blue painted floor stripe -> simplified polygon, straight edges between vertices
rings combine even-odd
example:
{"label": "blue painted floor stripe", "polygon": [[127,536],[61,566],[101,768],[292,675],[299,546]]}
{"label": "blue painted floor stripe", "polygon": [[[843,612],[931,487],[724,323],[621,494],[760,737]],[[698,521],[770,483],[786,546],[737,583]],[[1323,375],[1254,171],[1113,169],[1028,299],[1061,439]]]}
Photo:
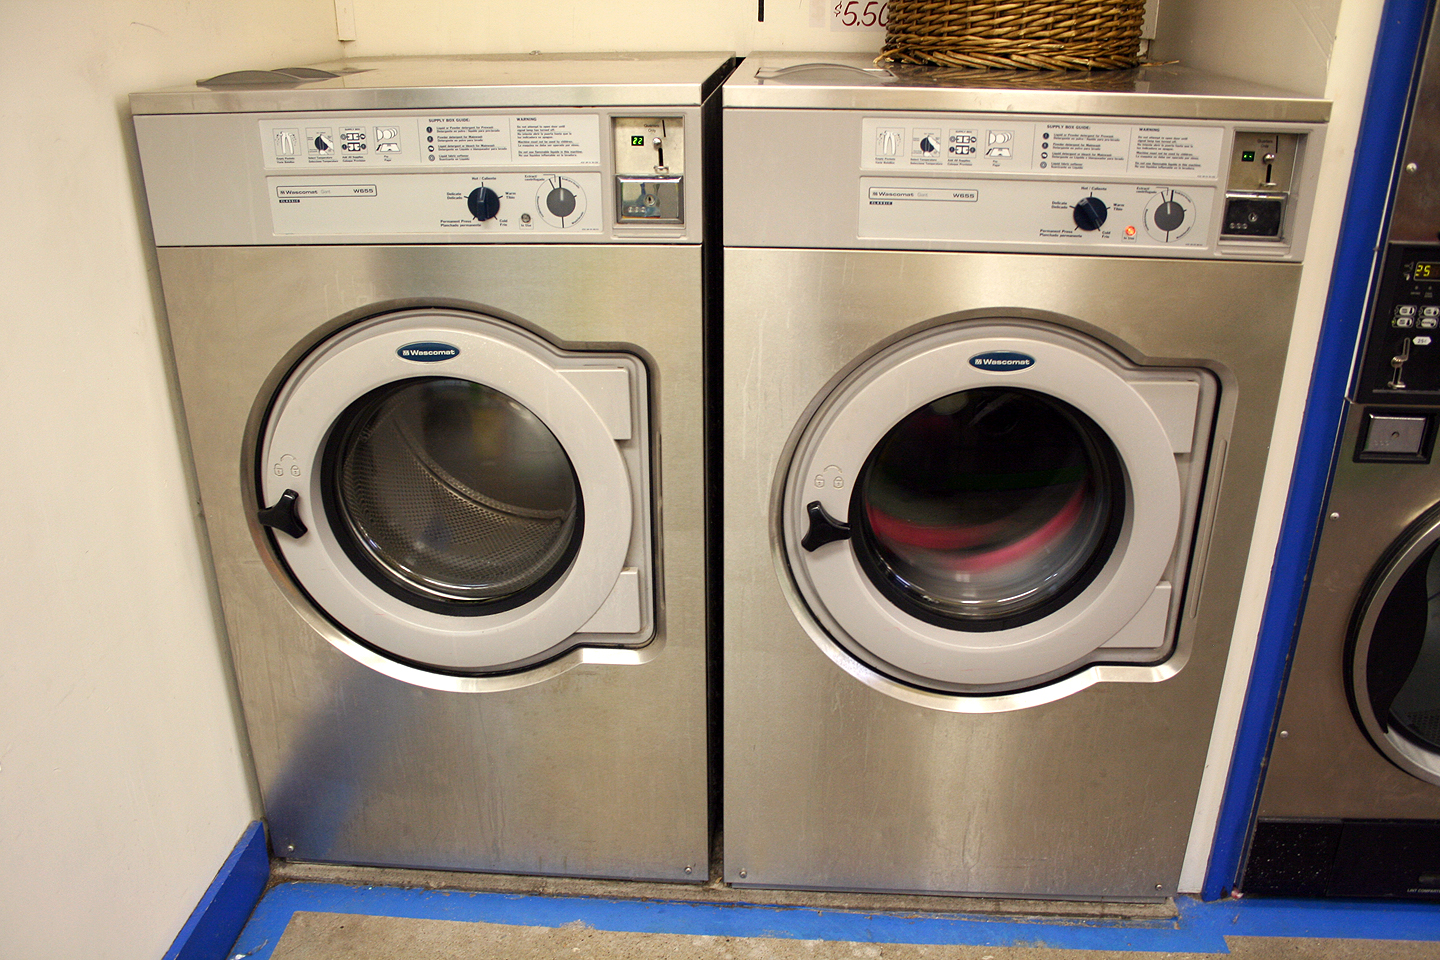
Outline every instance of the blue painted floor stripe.
{"label": "blue painted floor stripe", "polygon": [[979,915],[898,916],[757,905],[604,900],[487,893],[470,893],[313,883],[280,884],[265,895],[229,956],[267,960],[296,910],[551,927],[579,921],[599,930],[744,937],[972,946],[1040,946],[1063,949],[1227,954],[1224,936],[1265,936],[1427,941],[1440,941],[1440,905],[1402,903],[1263,900],[1226,901],[1207,904],[1181,898],[1178,918],[1129,922],[1117,920],[1025,921]]}

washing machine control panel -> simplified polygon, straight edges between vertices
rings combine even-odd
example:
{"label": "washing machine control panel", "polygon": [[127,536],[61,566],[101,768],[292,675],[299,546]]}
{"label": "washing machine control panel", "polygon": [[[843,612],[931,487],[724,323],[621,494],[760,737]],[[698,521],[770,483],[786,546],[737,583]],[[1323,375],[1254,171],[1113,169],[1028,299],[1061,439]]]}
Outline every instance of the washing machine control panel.
{"label": "washing machine control panel", "polygon": [[453,232],[480,236],[503,235],[509,240],[563,233],[569,238],[603,235],[610,226],[673,227],[684,226],[685,124],[684,116],[606,116],[596,113],[484,114],[438,113],[419,115],[280,118],[260,120],[259,129],[272,217],[276,236],[307,236]]}
{"label": "washing machine control panel", "polygon": [[1162,247],[1168,250],[1206,251],[1216,243],[1213,221],[1220,218],[1220,238],[1279,243],[1298,143],[1295,134],[1233,133],[1224,125],[1161,121],[1121,122],[1064,118],[1033,120],[1011,117],[863,117],[861,131],[859,237],[866,239],[961,241],[972,243],[1060,243],[1092,248]]}
{"label": "washing machine control panel", "polygon": [[135,121],[148,167],[171,168],[180,187],[151,205],[157,240],[163,245],[414,242],[698,242],[701,226],[699,107],[551,107],[525,112],[515,109],[453,109],[140,116]]}
{"label": "washing machine control panel", "polygon": [[[729,245],[980,250],[1299,260],[1312,199],[1315,165],[1307,162],[1323,135],[1323,124],[1199,119],[798,110],[726,108],[725,238]],[[773,213],[776,196],[795,214],[787,218]],[[837,204],[852,205],[842,219]]]}

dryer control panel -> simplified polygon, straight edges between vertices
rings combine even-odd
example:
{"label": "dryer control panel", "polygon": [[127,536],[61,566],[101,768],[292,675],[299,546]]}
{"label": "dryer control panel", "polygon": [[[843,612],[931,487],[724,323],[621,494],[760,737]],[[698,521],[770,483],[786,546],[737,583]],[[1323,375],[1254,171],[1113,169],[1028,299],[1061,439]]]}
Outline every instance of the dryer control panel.
{"label": "dryer control panel", "polygon": [[1299,260],[1312,200],[1315,162],[1324,125],[1167,118],[1040,116],[1009,113],[872,113],[860,110],[726,109],[725,242],[732,246],[945,249]]}
{"label": "dryer control panel", "polygon": [[1356,399],[1362,403],[1435,406],[1440,400],[1440,245],[1391,243],[1386,248],[1375,289],[1356,389]]}

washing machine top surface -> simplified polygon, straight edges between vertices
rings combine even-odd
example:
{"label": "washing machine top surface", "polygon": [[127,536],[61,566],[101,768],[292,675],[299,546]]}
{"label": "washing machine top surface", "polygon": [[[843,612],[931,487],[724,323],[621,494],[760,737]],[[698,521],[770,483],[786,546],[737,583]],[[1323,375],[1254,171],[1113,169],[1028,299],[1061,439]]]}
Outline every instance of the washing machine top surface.
{"label": "washing machine top surface", "polygon": [[812,53],[778,52],[750,54],[725,83],[725,107],[744,107],[891,110],[931,110],[1007,113],[1057,113],[1111,116],[1321,122],[1329,119],[1329,101],[1172,64],[1088,73],[1057,71],[991,71],[893,63],[879,64],[868,54],[826,52]]}
{"label": "washing machine top surface", "polygon": [[528,106],[696,105],[722,77],[734,55],[726,52],[678,52],[674,53],[524,54],[349,58],[296,67],[233,71],[183,86],[132,94],[131,106],[133,114],[212,113],[298,110],[399,109],[411,108]]}

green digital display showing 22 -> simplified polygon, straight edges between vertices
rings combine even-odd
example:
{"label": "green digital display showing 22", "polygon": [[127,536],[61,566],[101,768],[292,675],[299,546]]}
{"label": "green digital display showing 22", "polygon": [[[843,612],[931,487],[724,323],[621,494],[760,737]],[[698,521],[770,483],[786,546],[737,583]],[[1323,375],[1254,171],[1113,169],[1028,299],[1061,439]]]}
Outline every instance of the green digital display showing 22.
{"label": "green digital display showing 22", "polygon": [[636,147],[645,146],[645,137],[642,135],[635,135],[631,137],[631,145]]}

